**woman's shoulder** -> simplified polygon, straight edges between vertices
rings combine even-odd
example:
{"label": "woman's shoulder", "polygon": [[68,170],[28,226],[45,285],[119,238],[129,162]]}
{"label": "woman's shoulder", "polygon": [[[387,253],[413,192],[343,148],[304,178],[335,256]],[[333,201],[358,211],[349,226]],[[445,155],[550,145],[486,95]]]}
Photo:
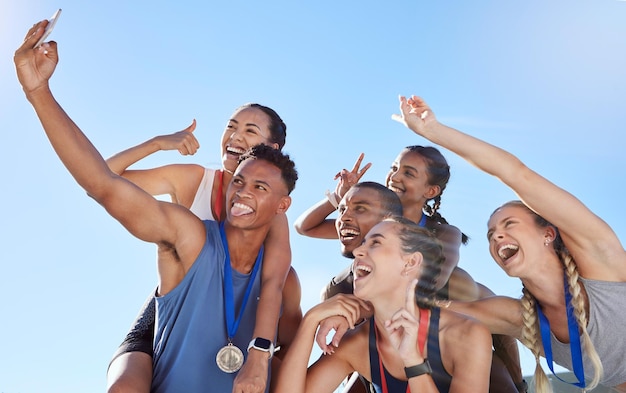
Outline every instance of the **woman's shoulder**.
{"label": "woman's shoulder", "polygon": [[442,332],[447,342],[452,341],[458,345],[464,345],[465,342],[468,345],[474,345],[475,340],[485,339],[490,340],[491,334],[488,329],[487,326],[475,319],[450,310],[441,309],[440,318],[440,335]]}

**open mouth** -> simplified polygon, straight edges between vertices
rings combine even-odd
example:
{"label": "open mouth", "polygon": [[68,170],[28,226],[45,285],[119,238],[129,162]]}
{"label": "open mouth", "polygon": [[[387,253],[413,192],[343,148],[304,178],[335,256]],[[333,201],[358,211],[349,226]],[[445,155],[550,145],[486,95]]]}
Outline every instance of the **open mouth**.
{"label": "open mouth", "polygon": [[519,247],[515,245],[511,244],[506,244],[504,245],[498,249],[498,256],[504,261],[505,261],[516,255],[519,249]]}
{"label": "open mouth", "polygon": [[358,237],[360,234],[360,232],[354,229],[346,228],[340,230],[340,239],[342,242],[345,241],[351,241]]}
{"label": "open mouth", "polygon": [[396,186],[390,184],[387,188],[396,193],[400,193],[404,192],[404,190]]}
{"label": "open mouth", "polygon": [[253,209],[250,207],[244,204],[240,203],[234,203],[231,208],[231,215],[235,217],[243,216],[249,214],[253,213]]}
{"label": "open mouth", "polygon": [[353,269],[353,272],[355,279],[360,279],[367,276],[371,273],[372,269],[368,266],[362,265],[358,264],[360,265],[356,265]]}
{"label": "open mouth", "polygon": [[245,149],[241,148],[240,148],[228,146],[226,148],[226,153],[237,157],[245,153]]}

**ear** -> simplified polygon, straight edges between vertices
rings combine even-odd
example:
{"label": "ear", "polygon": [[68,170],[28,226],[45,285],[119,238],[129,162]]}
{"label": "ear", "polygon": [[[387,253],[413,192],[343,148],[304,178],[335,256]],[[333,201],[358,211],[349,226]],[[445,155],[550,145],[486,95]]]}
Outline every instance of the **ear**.
{"label": "ear", "polygon": [[428,200],[429,200],[436,197],[437,196],[441,193],[441,189],[440,186],[436,185],[430,185],[427,190],[424,194],[424,197]]}
{"label": "ear", "polygon": [[292,201],[290,196],[282,196],[277,208],[276,213],[285,213],[291,205],[291,201]]}
{"label": "ear", "polygon": [[279,144],[277,143],[273,143],[268,145],[276,150],[280,150],[279,148]]}
{"label": "ear", "polygon": [[405,261],[405,265],[403,271],[403,275],[409,275],[410,272],[412,276],[415,276],[414,272],[419,269],[423,261],[423,257],[422,253],[418,252],[414,252],[406,257]]}
{"label": "ear", "polygon": [[544,228],[543,227],[544,233],[544,237],[547,242],[553,242],[555,239],[557,235],[557,233],[556,229],[552,226],[548,226]]}

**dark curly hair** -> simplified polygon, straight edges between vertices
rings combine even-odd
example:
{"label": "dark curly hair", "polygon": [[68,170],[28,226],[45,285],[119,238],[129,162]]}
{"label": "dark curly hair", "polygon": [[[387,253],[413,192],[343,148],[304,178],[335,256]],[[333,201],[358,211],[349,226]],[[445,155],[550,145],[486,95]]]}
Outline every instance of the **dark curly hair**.
{"label": "dark curly hair", "polygon": [[238,164],[239,164],[248,159],[259,159],[267,161],[281,170],[281,176],[288,189],[288,195],[295,189],[296,182],[298,178],[298,174],[294,162],[290,159],[289,155],[282,152],[267,145],[261,144],[251,148],[239,157]]}

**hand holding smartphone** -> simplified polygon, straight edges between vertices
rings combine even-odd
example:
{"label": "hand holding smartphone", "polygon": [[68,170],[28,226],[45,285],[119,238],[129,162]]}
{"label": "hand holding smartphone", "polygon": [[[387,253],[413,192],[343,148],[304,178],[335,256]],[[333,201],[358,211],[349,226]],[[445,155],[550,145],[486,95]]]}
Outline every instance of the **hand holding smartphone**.
{"label": "hand holding smartphone", "polygon": [[53,29],[61,13],[61,9],[58,9],[49,20],[49,22],[42,36],[33,47],[34,49],[40,46],[46,39],[49,36]]}

